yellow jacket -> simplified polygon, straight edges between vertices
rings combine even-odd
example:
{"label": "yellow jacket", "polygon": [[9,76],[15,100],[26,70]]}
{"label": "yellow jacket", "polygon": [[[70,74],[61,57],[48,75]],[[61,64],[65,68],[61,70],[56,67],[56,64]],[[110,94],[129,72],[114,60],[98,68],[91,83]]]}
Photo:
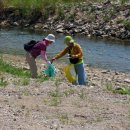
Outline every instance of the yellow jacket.
{"label": "yellow jacket", "polygon": [[55,59],[58,59],[65,55],[67,53],[69,53],[69,50],[70,50],[70,54],[70,55],[74,55],[76,59],[77,58],[81,59],[80,62],[83,58],[83,53],[82,49],[80,45],[76,43],[74,43],[74,45],[71,49],[71,51],[70,48],[68,47],[65,48],[65,49],[55,56]]}

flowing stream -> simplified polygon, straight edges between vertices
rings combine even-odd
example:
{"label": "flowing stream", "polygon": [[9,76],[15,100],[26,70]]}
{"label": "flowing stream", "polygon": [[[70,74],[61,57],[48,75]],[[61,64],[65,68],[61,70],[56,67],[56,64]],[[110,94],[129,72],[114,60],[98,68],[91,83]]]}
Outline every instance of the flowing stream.
{"label": "flowing stream", "polygon": [[[113,70],[126,72],[130,72],[130,44],[121,43],[121,41],[113,41],[103,40],[89,39],[83,36],[74,36],[74,38],[81,46],[83,50],[84,54],[84,63],[94,67],[98,67]],[[0,32],[0,52],[3,53],[22,55],[26,54],[23,48],[23,44],[33,39],[38,40],[40,40],[47,36],[47,33],[41,34],[33,32],[33,33],[28,31],[24,31],[16,29],[1,29]],[[54,55],[62,50],[65,46],[63,42],[65,35],[63,34],[55,34],[56,36],[56,42],[52,45],[47,48],[47,51],[50,58]],[[65,56],[64,58],[67,63],[67,59]]]}

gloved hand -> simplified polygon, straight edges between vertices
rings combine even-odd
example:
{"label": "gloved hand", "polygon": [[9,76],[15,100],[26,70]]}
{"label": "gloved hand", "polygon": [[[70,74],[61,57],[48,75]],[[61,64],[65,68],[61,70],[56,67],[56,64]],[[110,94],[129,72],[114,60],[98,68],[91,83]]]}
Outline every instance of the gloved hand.
{"label": "gloved hand", "polygon": [[51,64],[51,61],[47,61],[47,64]]}
{"label": "gloved hand", "polygon": [[53,58],[51,59],[51,63],[52,63],[57,59]]}

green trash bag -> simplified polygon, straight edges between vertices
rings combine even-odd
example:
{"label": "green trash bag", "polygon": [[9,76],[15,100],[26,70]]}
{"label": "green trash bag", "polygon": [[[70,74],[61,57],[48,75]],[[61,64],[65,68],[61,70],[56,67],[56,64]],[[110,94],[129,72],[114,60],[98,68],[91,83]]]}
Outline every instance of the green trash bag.
{"label": "green trash bag", "polygon": [[43,74],[44,74],[49,77],[54,77],[56,74],[56,70],[54,64],[48,64],[47,63],[46,68],[47,69],[43,70]]}

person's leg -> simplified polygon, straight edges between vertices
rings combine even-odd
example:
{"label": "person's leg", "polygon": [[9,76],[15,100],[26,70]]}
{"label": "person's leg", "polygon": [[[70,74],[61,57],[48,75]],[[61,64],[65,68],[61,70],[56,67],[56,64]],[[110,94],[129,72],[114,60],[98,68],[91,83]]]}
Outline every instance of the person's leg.
{"label": "person's leg", "polygon": [[78,81],[79,85],[86,85],[86,76],[84,68],[84,64],[82,63],[80,64],[73,65],[75,66],[75,70],[78,77]]}
{"label": "person's leg", "polygon": [[36,78],[37,76],[37,68],[35,59],[31,56],[31,54],[27,52],[26,55],[26,59],[29,65],[31,73],[32,73],[32,78]]}

